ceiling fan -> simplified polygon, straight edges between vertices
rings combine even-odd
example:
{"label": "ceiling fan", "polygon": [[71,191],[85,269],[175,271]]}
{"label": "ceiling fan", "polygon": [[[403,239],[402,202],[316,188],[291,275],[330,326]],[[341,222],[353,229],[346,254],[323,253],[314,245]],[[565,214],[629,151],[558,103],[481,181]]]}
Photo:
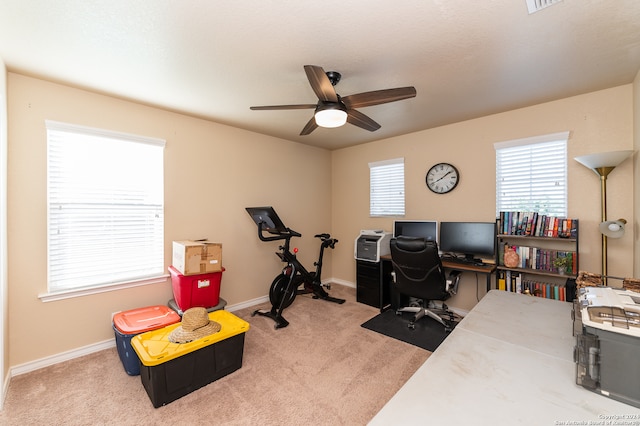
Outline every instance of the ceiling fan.
{"label": "ceiling fan", "polygon": [[415,97],[417,92],[413,86],[399,88],[387,89],[365,92],[342,97],[336,93],[334,87],[340,80],[341,74],[334,71],[325,72],[322,67],[313,65],[305,65],[304,68],[310,84],[318,98],[317,104],[284,105],[264,106],[251,106],[250,110],[279,110],[302,109],[315,109],[314,115],[301,131],[300,135],[308,135],[319,126],[330,128],[342,126],[347,122],[369,131],[377,131],[381,126],[377,122],[354,108],[359,108],[387,103]]}

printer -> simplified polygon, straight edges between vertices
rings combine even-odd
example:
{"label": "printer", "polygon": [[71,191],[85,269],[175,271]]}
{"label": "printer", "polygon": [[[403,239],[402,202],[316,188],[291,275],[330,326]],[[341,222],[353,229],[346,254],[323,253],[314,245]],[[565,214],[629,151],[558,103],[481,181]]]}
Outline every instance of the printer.
{"label": "printer", "polygon": [[355,239],[354,252],[354,259],[372,262],[379,262],[381,256],[385,255],[390,253],[390,241],[392,237],[392,233],[381,230],[361,230],[359,236]]}
{"label": "printer", "polygon": [[579,289],[578,297],[574,302],[574,333],[576,337],[576,345],[574,349],[574,360],[576,364],[576,383],[589,390],[636,407],[640,407],[640,341],[640,293],[632,291],[607,287],[584,287]]}

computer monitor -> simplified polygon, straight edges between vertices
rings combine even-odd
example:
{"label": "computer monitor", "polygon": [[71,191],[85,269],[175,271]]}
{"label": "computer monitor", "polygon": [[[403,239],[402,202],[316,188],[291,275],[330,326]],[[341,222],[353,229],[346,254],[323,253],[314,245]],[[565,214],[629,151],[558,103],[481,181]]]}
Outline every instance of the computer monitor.
{"label": "computer monitor", "polygon": [[441,222],[440,226],[439,241],[439,247],[441,252],[445,254],[462,255],[468,260],[472,260],[476,257],[492,258],[495,257],[496,240],[495,226],[495,222]]}
{"label": "computer monitor", "polygon": [[394,228],[393,236],[396,237],[400,236],[419,237],[425,238],[427,240],[437,242],[438,240],[438,225],[437,221],[427,220],[396,220],[394,223]]}
{"label": "computer monitor", "polygon": [[280,235],[287,232],[287,229],[275,211],[270,205],[265,207],[247,207],[246,210],[258,226],[262,222],[262,229],[272,234]]}

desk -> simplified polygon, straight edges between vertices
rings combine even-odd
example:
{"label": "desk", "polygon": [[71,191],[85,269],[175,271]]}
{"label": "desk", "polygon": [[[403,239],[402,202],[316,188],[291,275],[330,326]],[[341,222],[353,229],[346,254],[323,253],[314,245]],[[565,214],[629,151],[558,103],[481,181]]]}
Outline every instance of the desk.
{"label": "desk", "polygon": [[640,409],[586,390],[575,383],[575,364],[572,357],[575,340],[572,334],[571,304],[496,290],[492,290],[470,311],[447,338],[371,421],[368,425],[426,424],[445,425],[507,425],[602,424],[604,416],[617,416],[638,422]]}
{"label": "desk", "polygon": [[486,276],[486,287],[488,293],[491,289],[491,277],[496,268],[496,266],[492,264],[478,265],[467,264],[442,260],[442,264],[444,268],[448,269],[457,270],[464,272],[473,272],[487,275]]}
{"label": "desk", "polygon": [[[448,261],[446,260],[442,260],[442,266],[446,269],[458,270],[464,272],[473,272],[486,275],[486,284],[487,292],[491,291],[491,277],[497,266],[491,264],[479,265],[468,264]],[[391,254],[380,256],[381,263],[386,261],[391,263]]]}

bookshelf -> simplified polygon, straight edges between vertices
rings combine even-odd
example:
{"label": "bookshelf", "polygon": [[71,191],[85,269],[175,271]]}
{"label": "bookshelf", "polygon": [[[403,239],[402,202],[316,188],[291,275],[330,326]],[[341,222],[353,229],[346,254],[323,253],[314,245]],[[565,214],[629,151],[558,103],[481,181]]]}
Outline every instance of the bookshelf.
{"label": "bookshelf", "polygon": [[[565,301],[574,299],[572,294],[567,297],[566,283],[576,279],[579,269],[579,219],[554,217],[531,212],[501,212],[496,222],[497,236],[496,285],[499,290],[531,294],[535,296]],[[505,262],[505,254],[512,250],[517,256],[511,254],[507,256],[513,263]],[[565,258],[565,266],[558,266],[557,258]]]}

